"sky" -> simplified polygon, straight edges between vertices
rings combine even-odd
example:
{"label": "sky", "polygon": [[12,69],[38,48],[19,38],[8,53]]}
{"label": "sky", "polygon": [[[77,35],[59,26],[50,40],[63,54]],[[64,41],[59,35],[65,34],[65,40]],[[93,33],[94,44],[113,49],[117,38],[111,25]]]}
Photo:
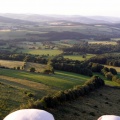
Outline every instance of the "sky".
{"label": "sky", "polygon": [[120,0],[0,0],[0,13],[17,13],[22,14],[20,13],[38,14],[50,14],[67,15],[75,15],[92,16],[109,16],[120,17]]}

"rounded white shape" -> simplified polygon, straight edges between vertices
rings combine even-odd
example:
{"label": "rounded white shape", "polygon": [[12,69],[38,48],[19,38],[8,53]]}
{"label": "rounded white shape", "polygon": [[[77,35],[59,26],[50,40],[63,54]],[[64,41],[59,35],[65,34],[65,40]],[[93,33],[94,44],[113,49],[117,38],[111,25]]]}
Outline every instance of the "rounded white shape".
{"label": "rounded white shape", "polygon": [[54,120],[54,118],[52,114],[48,112],[43,110],[33,109],[23,109],[16,111],[12,113],[11,113],[4,118],[3,120]]}
{"label": "rounded white shape", "polygon": [[120,116],[110,115],[104,115],[100,117],[99,116],[98,120],[120,120]]}

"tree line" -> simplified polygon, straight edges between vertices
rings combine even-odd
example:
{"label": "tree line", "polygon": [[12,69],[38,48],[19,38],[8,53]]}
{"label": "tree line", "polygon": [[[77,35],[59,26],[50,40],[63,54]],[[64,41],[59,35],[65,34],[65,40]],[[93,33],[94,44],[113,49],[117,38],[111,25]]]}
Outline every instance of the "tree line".
{"label": "tree line", "polygon": [[70,53],[73,54],[74,52],[81,53],[97,54],[109,53],[116,52],[120,52],[120,45],[119,44],[115,45],[111,45],[97,44],[90,44],[86,45],[82,46],[84,45],[73,45],[73,47],[71,47],[63,48],[64,53],[67,54],[67,53],[70,54]]}
{"label": "tree line", "polygon": [[99,55],[96,56],[88,60],[90,62],[99,63],[100,64],[104,64],[112,66],[120,67],[120,54],[115,54],[117,53],[113,54],[103,54],[99,56]]}

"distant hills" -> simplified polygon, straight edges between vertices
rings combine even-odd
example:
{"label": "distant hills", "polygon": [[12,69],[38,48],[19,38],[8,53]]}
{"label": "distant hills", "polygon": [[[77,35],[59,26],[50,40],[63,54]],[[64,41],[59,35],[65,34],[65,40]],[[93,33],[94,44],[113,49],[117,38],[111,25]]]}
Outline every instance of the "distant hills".
{"label": "distant hills", "polygon": [[13,18],[0,16],[0,22],[3,23],[7,23],[20,24],[27,24],[25,25],[30,24],[35,24],[35,22],[24,20],[17,18],[19,19],[15,18],[17,19]]}
{"label": "distant hills", "polygon": [[[64,21],[75,22],[85,24],[113,24],[120,23],[120,18],[114,17],[97,16],[88,16],[72,15],[71,16],[69,15],[70,16],[64,15],[46,15],[30,14],[11,14],[7,13],[5,14],[0,14],[1,18],[0,16],[0,21],[3,20],[8,21],[8,20],[16,22],[16,20],[23,23],[26,23],[26,21],[33,22],[49,22],[60,21]],[[6,19],[9,18],[11,19]],[[4,17],[6,18],[3,18]],[[23,21],[20,21],[21,20]]]}

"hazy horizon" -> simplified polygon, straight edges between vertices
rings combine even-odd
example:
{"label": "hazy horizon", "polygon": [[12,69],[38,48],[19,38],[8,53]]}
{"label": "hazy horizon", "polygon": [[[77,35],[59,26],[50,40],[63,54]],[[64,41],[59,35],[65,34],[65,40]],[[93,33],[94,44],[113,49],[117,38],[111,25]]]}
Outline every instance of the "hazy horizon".
{"label": "hazy horizon", "polygon": [[71,0],[43,0],[18,0],[0,0],[0,11],[1,15],[3,13],[22,14],[31,14],[48,15],[73,15],[90,16],[103,16],[116,17],[120,17],[120,7],[119,9],[120,1],[118,0],[110,0],[112,1],[106,0]]}

